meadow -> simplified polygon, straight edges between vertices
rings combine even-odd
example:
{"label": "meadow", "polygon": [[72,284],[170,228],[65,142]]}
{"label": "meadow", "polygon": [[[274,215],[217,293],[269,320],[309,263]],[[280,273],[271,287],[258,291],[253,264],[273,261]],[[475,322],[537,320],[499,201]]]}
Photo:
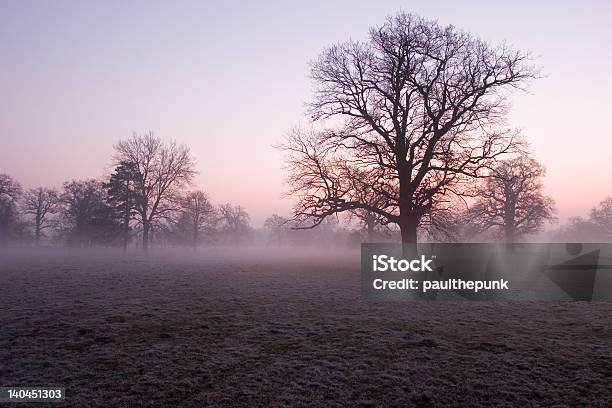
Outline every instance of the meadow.
{"label": "meadow", "polygon": [[245,406],[409,406],[422,407],[445,406],[612,406],[612,302],[366,302],[360,298],[359,252],[328,253],[239,250],[168,253],[152,250],[150,255],[105,251],[42,249],[35,252],[17,249],[0,253],[0,383],[4,386],[54,385],[66,387],[66,406]]}

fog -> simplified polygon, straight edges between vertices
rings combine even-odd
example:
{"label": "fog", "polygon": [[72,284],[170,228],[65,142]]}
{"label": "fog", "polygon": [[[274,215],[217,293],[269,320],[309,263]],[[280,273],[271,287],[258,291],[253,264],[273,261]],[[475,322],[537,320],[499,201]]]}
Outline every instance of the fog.
{"label": "fog", "polygon": [[[10,386],[38,384],[65,388],[67,407],[147,406],[330,406],[330,401],[365,401],[364,406],[391,405],[405,406],[508,405],[586,405],[584,390],[601,401],[612,402],[608,366],[600,364],[610,353],[610,302],[366,302],[361,296],[358,250],[345,248],[217,247],[194,250],[151,247],[147,254],[135,249],[43,247],[36,249],[26,246],[0,249],[0,320],[4,323],[0,335],[0,383]],[[539,378],[538,391],[534,393],[534,378]]]}
{"label": "fog", "polygon": [[[336,264],[348,264],[359,268],[360,252],[359,246],[350,248],[343,246],[307,247],[285,246],[281,247],[259,246],[223,246],[199,248],[195,251],[189,248],[173,247],[154,247],[145,252],[138,248],[123,249],[102,247],[96,248],[77,248],[53,246],[35,248],[27,246],[14,246],[12,247],[0,247],[0,261],[5,265],[9,262],[22,262],[26,260],[34,262],[95,262],[138,261],[161,264],[165,263],[180,264],[202,264],[251,265],[255,263],[278,264],[310,266],[332,266]],[[0,264],[0,271],[4,269]]]}

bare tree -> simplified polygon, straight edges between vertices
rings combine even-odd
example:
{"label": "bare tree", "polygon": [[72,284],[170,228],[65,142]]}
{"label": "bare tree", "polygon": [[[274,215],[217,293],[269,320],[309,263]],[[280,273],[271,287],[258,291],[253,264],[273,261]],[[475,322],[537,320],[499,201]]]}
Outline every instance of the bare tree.
{"label": "bare tree", "polygon": [[60,196],[57,190],[40,187],[39,188],[31,189],[27,191],[23,198],[22,206],[24,213],[33,217],[35,240],[35,245],[40,246],[40,239],[43,234],[43,231],[49,227],[48,216],[58,212],[60,205]]}
{"label": "bare tree", "polygon": [[610,242],[611,236],[610,231],[605,228],[600,224],[596,222],[591,218],[586,219],[578,216],[574,216],[569,218],[566,223],[556,230],[551,233],[551,237],[554,241],[563,242]]}
{"label": "bare tree", "polygon": [[350,212],[350,219],[355,218],[358,222],[362,233],[365,233],[365,242],[389,241],[397,231],[394,231],[387,219],[371,211],[362,209],[358,209]]}
{"label": "bare tree", "polygon": [[211,236],[216,226],[218,220],[216,208],[211,203],[207,195],[204,191],[199,190],[188,193],[180,198],[181,210],[177,225],[179,231],[188,233],[190,243],[194,250],[201,241],[204,236]]}
{"label": "bare tree", "polygon": [[524,155],[501,162],[490,174],[476,191],[477,201],[470,211],[472,220],[480,231],[495,229],[503,238],[507,242],[514,242],[523,235],[537,232],[541,230],[546,221],[555,221],[555,212],[553,199],[543,194],[542,178],[545,174],[545,169],[534,159]]}
{"label": "bare tree", "polygon": [[481,176],[484,169],[502,154],[513,150],[517,142],[514,133],[501,129],[507,108],[505,101],[508,89],[519,88],[536,75],[527,54],[502,45],[494,47],[468,33],[411,15],[402,13],[388,19],[382,26],[371,28],[368,42],[350,42],[330,47],[312,64],[311,74],[316,87],[315,99],[310,105],[310,113],[315,121],[335,124],[331,130],[305,132],[298,129],[290,133],[281,148],[287,152],[290,193],[299,197],[293,216],[303,220],[314,217],[318,222],[335,213],[360,209],[376,214],[387,222],[399,224],[403,243],[416,242],[418,228],[435,208],[447,206],[448,196],[460,192],[469,178]]}
{"label": "bare tree", "polygon": [[603,229],[609,237],[612,235],[612,197],[607,197],[600,202],[598,206],[591,209],[590,214],[590,220],[595,223]]}
{"label": "bare tree", "polygon": [[423,231],[425,236],[428,241],[441,242],[468,242],[478,233],[469,221],[467,205],[457,200],[451,210],[446,208],[442,211],[435,211],[429,215],[426,225],[423,225]]}
{"label": "bare tree", "polygon": [[570,218],[556,230],[550,234],[551,239],[562,242],[612,242],[612,197],[605,197],[599,204],[591,209],[588,217],[575,216]]}
{"label": "bare tree", "polygon": [[134,163],[142,178],[139,184],[139,197],[136,208],[142,228],[142,243],[144,251],[148,249],[151,229],[172,212],[178,210],[177,206],[173,204],[173,197],[177,197],[179,188],[190,183],[195,173],[195,163],[187,146],[178,145],[174,142],[165,143],[151,132],[141,136],[134,134],[131,138],[121,141],[115,145],[115,160],[117,165],[123,162]]}
{"label": "bare tree", "polygon": [[219,230],[223,237],[223,239],[226,243],[235,244],[242,244],[248,242],[252,237],[252,230],[250,226],[250,217],[244,208],[239,205],[234,206],[228,203],[219,206],[220,221]]}
{"label": "bare tree", "polygon": [[268,237],[268,244],[278,245],[282,244],[286,244],[288,240],[288,235],[291,230],[291,220],[287,218],[281,216],[277,214],[274,214],[265,220],[263,226],[267,233]]}

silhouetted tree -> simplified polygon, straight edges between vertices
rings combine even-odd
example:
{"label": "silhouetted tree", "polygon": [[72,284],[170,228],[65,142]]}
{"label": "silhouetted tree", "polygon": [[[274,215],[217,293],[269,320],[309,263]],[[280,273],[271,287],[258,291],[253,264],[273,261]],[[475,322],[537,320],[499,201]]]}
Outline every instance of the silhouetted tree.
{"label": "silhouetted tree", "polygon": [[598,206],[591,209],[590,214],[590,220],[601,227],[606,233],[608,237],[612,237],[612,197],[607,197],[600,202]]}
{"label": "silhouetted tree", "polygon": [[40,246],[40,240],[44,230],[50,227],[49,220],[49,215],[55,214],[59,210],[60,204],[60,198],[58,190],[40,187],[38,188],[28,190],[24,196],[22,206],[24,213],[29,215],[33,218],[33,223],[35,239],[35,245]]}
{"label": "silhouetted tree", "polygon": [[291,230],[291,220],[287,218],[278,215],[278,214],[274,214],[265,220],[263,226],[267,233],[268,239],[268,244],[272,244],[277,245],[281,244],[286,243],[288,239],[288,235]]}
{"label": "silhouetted tree", "polygon": [[18,206],[18,202],[22,194],[22,189],[20,184],[8,175],[4,174],[0,174],[0,242],[6,241],[15,238],[20,234],[21,224],[19,217]]}
{"label": "silhouetted tree", "polygon": [[522,155],[513,159],[504,161],[494,168],[483,184],[476,191],[477,201],[470,211],[472,219],[479,230],[496,229],[506,242],[513,242],[523,235],[537,232],[541,230],[546,221],[555,221],[555,212],[553,199],[543,194],[542,178],[545,174],[545,169],[534,159],[526,155]]}
{"label": "silhouetted tree", "polygon": [[252,236],[252,229],[250,226],[250,218],[247,212],[239,205],[235,206],[228,203],[220,206],[218,210],[219,211],[220,219],[219,231],[222,235],[224,242],[232,244],[244,244],[251,240]]}
{"label": "silhouetted tree", "polygon": [[577,217],[570,217],[565,224],[551,234],[553,239],[553,240],[563,242],[609,242],[611,238],[610,234],[611,233],[590,218]]}
{"label": "silhouetted tree", "polygon": [[299,198],[293,214],[299,220],[316,219],[315,224],[335,213],[360,209],[371,212],[400,227],[403,243],[416,242],[418,227],[434,208],[447,205],[445,196],[460,192],[470,177],[480,176],[484,168],[499,156],[514,149],[516,142],[514,135],[501,129],[506,111],[505,97],[507,90],[523,86],[527,80],[535,77],[534,69],[528,65],[528,55],[503,45],[493,46],[465,32],[411,15],[402,13],[387,20],[382,26],[371,28],[368,42],[350,42],[330,47],[312,64],[311,74],[316,86],[315,98],[309,107],[313,120],[333,119],[334,129],[306,132],[297,130],[290,133],[281,148],[287,152],[290,192]]}
{"label": "silhouetted tree", "polygon": [[151,229],[158,224],[171,212],[179,210],[172,200],[178,195],[178,188],[190,183],[196,172],[194,168],[194,161],[190,154],[189,148],[183,145],[179,146],[175,142],[165,143],[151,132],[141,136],[134,134],[131,138],[121,141],[115,145],[115,159],[117,163],[126,162],[135,164],[142,177],[139,186],[139,198],[136,202],[136,210],[142,226],[142,242],[144,251],[148,248]]}
{"label": "silhouetted tree", "polygon": [[114,210],[115,214],[119,217],[123,238],[123,245],[125,250],[128,245],[130,237],[130,222],[137,213],[137,210],[140,206],[139,200],[141,199],[142,185],[142,175],[138,169],[138,165],[134,163],[125,161],[121,161],[107,183],[104,183],[104,187],[107,191],[108,203]]}
{"label": "silhouetted tree", "polygon": [[606,197],[596,206],[591,209],[588,218],[578,217],[573,217],[569,218],[565,225],[561,226],[554,234],[554,238],[566,242],[612,242],[612,197]]}
{"label": "silhouetted tree", "polygon": [[105,192],[101,182],[92,179],[83,181],[75,181],[64,183],[61,199],[62,203],[62,221],[60,234],[65,237],[68,243],[84,246],[89,246],[100,243],[105,244],[113,243],[118,236],[121,229],[117,215],[112,207],[106,204]]}
{"label": "silhouetted tree", "polygon": [[465,201],[457,199],[453,201],[451,206],[452,210],[435,211],[428,218],[427,224],[423,226],[423,235],[428,241],[439,242],[471,242],[475,241],[480,242],[487,239],[485,232],[475,224],[471,210]]}
{"label": "silhouetted tree", "polygon": [[179,217],[175,226],[175,233],[184,238],[192,247],[195,250],[205,237],[211,237],[215,230],[218,219],[218,215],[215,207],[211,204],[207,195],[204,191],[199,190],[186,193],[180,200],[180,208]]}
{"label": "silhouetted tree", "polygon": [[393,229],[386,218],[382,217],[374,212],[362,209],[351,211],[351,219],[355,217],[358,221],[361,233],[365,235],[365,242],[369,242],[388,241],[393,237],[394,233]]}

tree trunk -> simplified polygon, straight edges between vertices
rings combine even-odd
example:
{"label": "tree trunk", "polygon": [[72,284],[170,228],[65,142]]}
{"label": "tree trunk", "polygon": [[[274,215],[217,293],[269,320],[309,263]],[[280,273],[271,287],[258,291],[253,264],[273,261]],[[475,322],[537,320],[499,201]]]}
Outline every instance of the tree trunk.
{"label": "tree trunk", "polygon": [[[123,230],[124,238],[124,246],[124,252],[127,251],[127,248],[129,240],[129,230],[130,214],[131,204],[129,198],[127,198],[124,210],[125,211],[124,218],[124,227],[123,225],[124,231]],[[128,182],[128,186],[129,188],[129,184]]]}
{"label": "tree trunk", "polygon": [[516,236],[515,219],[516,209],[516,205],[514,200],[507,200],[509,201],[506,205],[504,217],[504,241],[507,243],[511,243],[515,242]]}
{"label": "tree trunk", "polygon": [[[417,245],[417,234],[418,220],[415,214],[408,214],[400,215],[400,220],[399,224],[402,242],[402,257],[409,260],[418,258],[419,255]],[[423,281],[427,276],[427,272],[420,271],[412,274],[411,276],[419,282],[421,286]],[[423,292],[418,292],[410,295],[411,296],[415,295],[419,298],[423,298]]]}
{"label": "tree trunk", "polygon": [[367,213],[366,218],[366,220],[367,242],[371,242],[370,243],[375,241],[375,219],[372,213]]}
{"label": "tree trunk", "polygon": [[40,243],[41,227],[41,223],[37,216],[35,228],[35,246],[38,247],[39,247]]}
{"label": "tree trunk", "polygon": [[418,223],[414,215],[401,215],[399,224],[401,235],[402,244],[412,244],[417,243],[417,231]]}
{"label": "tree trunk", "polygon": [[504,241],[507,243],[514,243],[516,238],[516,235],[513,226],[506,225],[505,227],[504,236]]}
{"label": "tree trunk", "polygon": [[399,190],[399,198],[398,202],[399,206],[399,224],[401,235],[402,244],[415,244],[417,241],[417,232],[418,220],[414,211],[412,203],[413,197],[413,192],[409,183],[411,177],[410,170],[405,160],[398,160]]}
{"label": "tree trunk", "polygon": [[123,246],[124,252],[127,251],[128,244],[129,240],[129,225],[125,226],[124,229]]}
{"label": "tree trunk", "polygon": [[196,226],[193,231],[192,241],[193,251],[195,252],[197,248],[198,238],[198,231]]}
{"label": "tree trunk", "polygon": [[150,226],[148,222],[148,221],[143,223],[143,236],[142,247],[144,252],[148,251],[149,243],[149,232]]}

